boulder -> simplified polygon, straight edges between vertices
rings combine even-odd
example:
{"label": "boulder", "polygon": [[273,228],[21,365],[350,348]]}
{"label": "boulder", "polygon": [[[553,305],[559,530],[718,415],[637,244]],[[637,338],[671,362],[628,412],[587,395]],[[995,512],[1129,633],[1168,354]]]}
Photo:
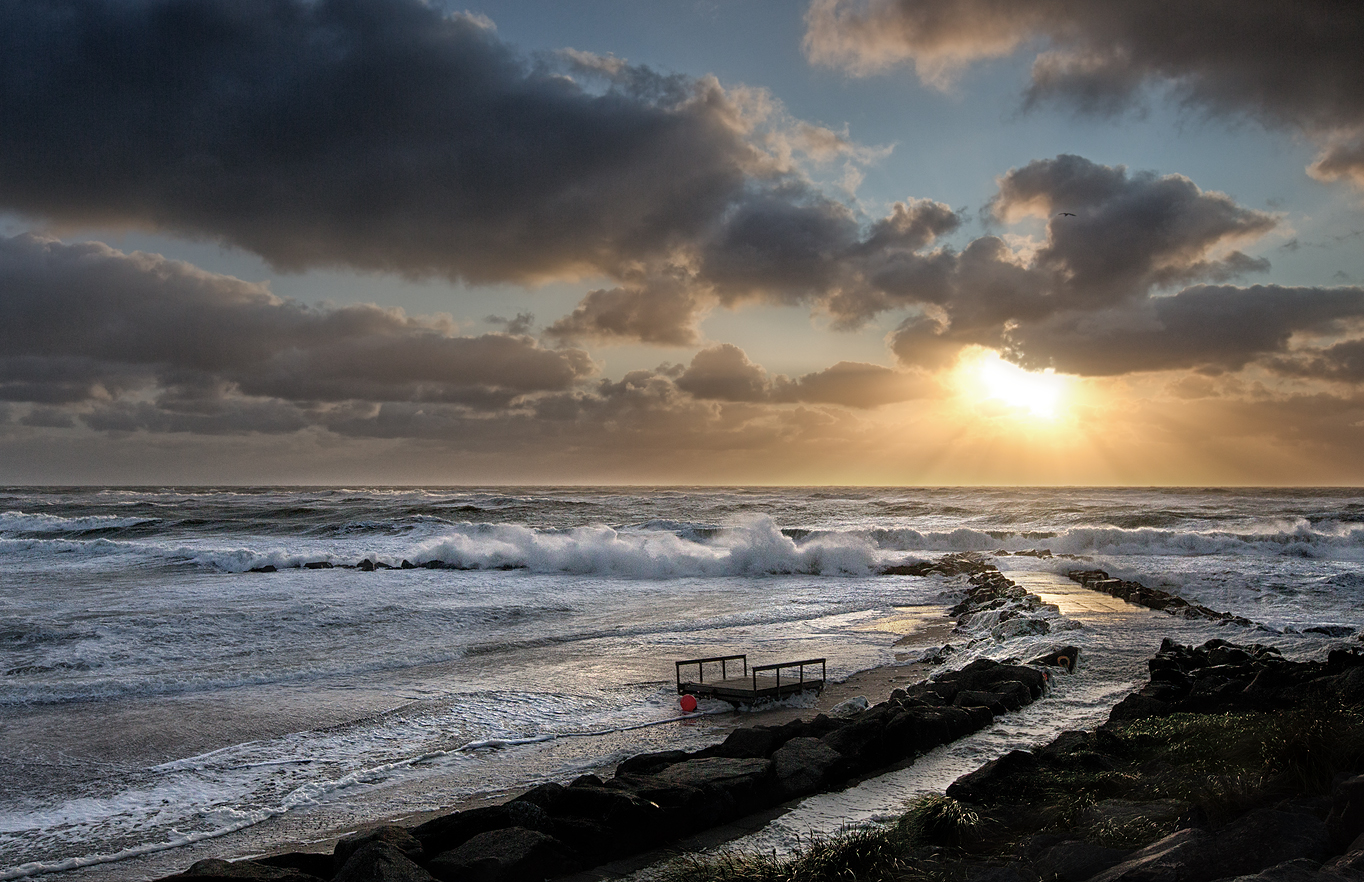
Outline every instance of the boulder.
{"label": "boulder", "polygon": [[1326,882],[1320,874],[1316,862],[1309,859],[1299,859],[1279,864],[1255,874],[1227,878],[1226,882]]}
{"label": "boulder", "polygon": [[829,711],[830,716],[838,718],[849,718],[854,716],[870,707],[870,701],[864,696],[856,696],[835,704]]}
{"label": "boulder", "polygon": [[637,774],[643,775],[652,774],[660,769],[690,759],[691,755],[681,750],[664,751],[642,754],[631,757],[621,762],[616,768],[616,775]]}
{"label": "boulder", "polygon": [[514,800],[503,805],[489,806],[438,817],[413,828],[412,834],[422,843],[426,855],[434,855],[453,849],[476,835],[499,828],[519,827],[547,832],[552,828],[553,823],[548,813],[538,805],[526,801]]}
{"label": "boulder", "polygon": [[1040,764],[1036,756],[1029,751],[1014,750],[985,764],[978,769],[956,780],[946,791],[946,796],[968,802],[981,804],[1008,787],[1012,777],[1016,775],[1026,775],[1037,769]]}
{"label": "boulder", "polygon": [[434,882],[432,875],[409,858],[400,850],[388,842],[375,840],[361,846],[355,850],[334,877],[334,882]]}
{"label": "boulder", "polygon": [[1003,701],[1003,697],[1000,693],[963,690],[957,693],[952,702],[954,707],[983,707],[988,709],[994,716],[1005,714],[1008,710]]}
{"label": "boulder", "polygon": [[338,841],[334,850],[334,867],[339,870],[358,849],[372,842],[384,842],[399,850],[412,861],[420,864],[425,858],[423,845],[407,828],[395,825],[385,825],[355,833]]}
{"label": "boulder", "polygon": [[1059,882],[1081,882],[1116,865],[1130,853],[1120,849],[1108,848],[1084,841],[1071,840],[1059,843],[1043,851],[1033,863],[1033,869],[1043,879],[1053,879]]}
{"label": "boulder", "polygon": [[773,771],[773,762],[768,759],[753,758],[747,759],[713,757],[691,760],[670,766],[654,776],[669,783],[706,791],[722,791],[730,796],[741,810],[745,810],[760,799],[764,787],[770,779]]}
{"label": "boulder", "polygon": [[[552,814],[555,818],[576,817],[598,821],[622,835],[650,842],[662,836],[665,831],[659,828],[663,812],[659,805],[624,788],[575,783],[564,790],[562,797],[555,803]],[[722,760],[726,762],[756,762],[752,760]]]}
{"label": "boulder", "polygon": [[1338,851],[1343,851],[1358,837],[1364,834],[1364,775],[1358,775],[1340,782],[1333,788],[1331,809],[1326,821],[1332,845]]}
{"label": "boulder", "polygon": [[512,827],[479,834],[456,848],[439,855],[429,863],[429,872],[444,882],[539,882],[547,878],[566,874],[579,866],[563,843],[552,837],[534,830],[518,827]]}
{"label": "boulder", "polygon": [[856,770],[876,765],[881,758],[881,749],[886,725],[878,719],[862,719],[827,734],[820,741],[825,745],[840,754],[848,771]]}
{"label": "boulder", "polygon": [[748,727],[736,729],[729,734],[723,743],[714,748],[712,755],[731,758],[761,758],[769,756],[775,748],[774,742],[775,731],[766,727]]}
{"label": "boulder", "polygon": [[255,859],[256,863],[279,868],[293,869],[305,875],[328,879],[334,874],[336,868],[333,855],[329,853],[289,852]]}
{"label": "boulder", "polygon": [[1061,667],[1072,673],[1078,661],[1080,648],[1070,645],[1055,647],[1047,653],[1030,660],[1029,665],[1039,665],[1051,667]]}
{"label": "boulder", "polygon": [[817,738],[802,737],[790,740],[773,754],[772,759],[777,786],[785,798],[816,791],[828,780],[830,773],[842,760],[841,754]]}
{"label": "boulder", "polygon": [[1137,693],[1131,693],[1114,706],[1109,715],[1109,722],[1121,722],[1169,715],[1170,710],[1169,704],[1165,701]]}
{"label": "boulder", "polygon": [[1122,862],[1092,877],[1091,882],[1189,882],[1209,878],[1206,874],[1210,867],[1207,857],[1212,836],[1204,830],[1186,829],[1175,832],[1134,853]]}
{"label": "boulder", "polygon": [[1179,830],[1131,856],[1128,860],[1095,877],[1093,882],[1210,882],[1232,876],[1256,874],[1282,863],[1302,858],[1318,861],[1325,855],[1328,845],[1325,823],[1311,814],[1266,808],[1253,811],[1213,833],[1197,828]]}
{"label": "boulder", "polygon": [[183,873],[166,879],[189,880],[196,882],[215,882],[215,880],[229,880],[257,882],[317,882],[317,877],[303,873],[291,867],[277,867],[250,860],[242,860],[231,862],[219,859],[204,859],[193,864]]}

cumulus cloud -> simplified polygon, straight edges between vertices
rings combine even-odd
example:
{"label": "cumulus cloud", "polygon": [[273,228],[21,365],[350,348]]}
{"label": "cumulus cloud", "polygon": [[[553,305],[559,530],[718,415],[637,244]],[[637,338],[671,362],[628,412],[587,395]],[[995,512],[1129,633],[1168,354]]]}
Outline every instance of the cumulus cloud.
{"label": "cumulus cloud", "polygon": [[[763,90],[723,87],[713,79],[668,75],[617,58],[572,51],[527,58],[499,39],[485,18],[444,12],[419,0],[39,0],[0,7],[0,206],[55,221],[133,225],[216,239],[255,252],[282,270],[337,266],[484,282],[608,275],[638,290],[640,272],[689,274],[700,290],[712,281],[734,297],[797,283],[772,251],[779,236],[804,227],[821,259],[856,242],[858,227],[845,206],[809,185],[801,163],[846,162],[845,177],[880,155],[829,129],[793,119]],[[562,331],[620,334],[623,327],[683,340],[687,324],[660,335],[655,321],[608,323],[594,302]]]}
{"label": "cumulus cloud", "polygon": [[1146,87],[1165,88],[1180,100],[1214,113],[1249,115],[1274,125],[1288,125],[1329,142],[1326,151],[1312,169],[1318,176],[1364,179],[1364,160],[1357,148],[1364,125],[1364,52],[1364,19],[1351,4],[1326,0],[1298,3],[1264,0],[1235,3],[1162,4],[1151,0],[1118,0],[1102,3],[1043,0],[814,0],[807,13],[806,51],[813,61],[864,75],[896,64],[913,63],[923,81],[943,86],[957,70],[977,60],[1010,55],[1021,47],[1039,47],[1025,101],[1062,101],[1084,114],[1114,115],[1135,106]]}
{"label": "cumulus cloud", "polygon": [[593,290],[588,293],[573,312],[552,324],[546,331],[550,336],[567,340],[592,339],[608,342],[619,341],[635,341],[674,346],[693,346],[699,339],[697,325],[706,312],[710,298],[700,295],[686,283],[667,278],[645,285]]}
{"label": "cumulus cloud", "polygon": [[521,57],[476,16],[447,14],[417,0],[134,0],[110,2],[43,1],[3,6],[0,23],[0,199],[7,208],[61,220],[133,224],[222,239],[289,269],[335,265],[485,281],[613,270],[628,261],[659,256],[703,233],[771,161],[748,141],[742,109],[715,81],[663,76],[636,66],[587,68],[579,56],[570,67],[579,74],[606,77],[601,89]]}
{"label": "cumulus cloud", "polygon": [[[1155,297],[1114,310],[1058,314],[1047,321],[1015,327],[1009,334],[1019,361],[1028,366],[1051,366],[1070,373],[1096,375],[1182,368],[1238,369],[1268,356],[1287,355],[1295,334],[1327,334],[1344,330],[1353,321],[1364,318],[1364,288],[1311,288],[1259,285],[1246,288],[1226,286],[1193,286],[1171,296]],[[1364,381],[1364,376],[1352,376],[1352,367],[1356,369],[1360,340],[1327,348],[1308,360],[1297,354],[1288,360],[1265,360],[1283,372]]]}
{"label": "cumulus cloud", "polygon": [[792,379],[784,375],[770,376],[764,368],[752,362],[743,350],[731,344],[717,344],[696,354],[689,365],[675,380],[676,387],[698,399],[734,402],[798,402],[830,404],[865,409],[936,395],[939,389],[925,376],[866,363],[840,362],[827,369]]}
{"label": "cumulus cloud", "polygon": [[580,349],[546,349],[530,337],[507,334],[457,336],[448,318],[416,318],[370,305],[316,309],[275,297],[265,286],[203,271],[188,264],[145,253],[126,254],[99,243],[70,244],[26,234],[0,241],[0,399],[48,403],[124,401],[111,419],[134,420],[139,410],[126,404],[135,392],[160,396],[162,406],[184,413],[202,404],[215,409],[234,396],[250,396],[316,404],[354,400],[458,402],[472,407],[503,406],[523,394],[570,389],[596,372],[594,362]]}

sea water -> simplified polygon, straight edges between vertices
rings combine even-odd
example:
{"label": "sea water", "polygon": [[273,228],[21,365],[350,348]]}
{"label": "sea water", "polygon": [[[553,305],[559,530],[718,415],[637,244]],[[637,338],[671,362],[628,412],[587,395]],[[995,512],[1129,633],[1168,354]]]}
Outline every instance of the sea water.
{"label": "sea water", "polygon": [[[831,679],[918,657],[902,640],[906,616],[938,617],[962,595],[963,579],[878,575],[883,567],[960,551],[977,551],[1055,606],[1050,634],[1000,641],[977,634],[955,635],[950,667],[977,657],[1021,657],[1059,641],[1083,647],[1083,664],[1043,701],[901,771],[838,794],[813,798],[759,836],[758,848],[785,848],[799,837],[889,815],[919,791],[937,789],[992,755],[1103,720],[1109,706],[1144,678],[1144,661],[1167,635],[1188,643],[1216,637],[1270,643],[1294,656],[1354,642],[1364,624],[1364,496],[1355,490],[554,488],[548,489],[15,488],[0,491],[0,879],[151,879],[209,855],[237,857],[323,842],[370,822],[407,817],[605,768],[633,752],[713,744],[737,718],[718,702],[681,719],[674,686],[675,659],[744,652],[752,663],[826,656]],[[1100,567],[1255,621],[1255,629],[1180,620],[1086,592],[1063,577],[1073,568]],[[1003,554],[1044,549],[1052,559]],[[364,561],[382,566],[374,572],[344,568]]]}

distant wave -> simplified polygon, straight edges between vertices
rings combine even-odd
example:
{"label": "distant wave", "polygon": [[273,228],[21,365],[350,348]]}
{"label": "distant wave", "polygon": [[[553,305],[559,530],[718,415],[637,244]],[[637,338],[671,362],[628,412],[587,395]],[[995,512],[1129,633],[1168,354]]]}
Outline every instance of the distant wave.
{"label": "distant wave", "polygon": [[[30,529],[26,538],[0,538],[0,552],[103,556],[123,553],[159,565],[194,566],[235,573],[265,568],[288,569],[312,566],[355,566],[363,560],[386,567],[431,566],[476,570],[520,569],[544,573],[564,573],[646,579],[772,575],[865,576],[910,557],[964,551],[1019,551],[1037,549],[1082,556],[1200,556],[1228,554],[1276,558],[1285,556],[1327,560],[1364,560],[1364,526],[1349,522],[1275,521],[1233,529],[1198,530],[1084,524],[1054,531],[959,528],[933,531],[908,528],[822,530],[780,526],[770,517],[758,516],[727,526],[660,519],[617,527],[535,528],[516,524],[442,523],[426,518],[420,530],[380,536],[360,530],[358,535],[257,537],[244,537],[242,547],[213,547],[207,539],[196,542],[139,538],[78,537],[82,522],[109,523],[115,518],[49,519],[68,526],[53,526],[47,536]],[[19,515],[33,523],[49,523],[48,516]],[[252,540],[278,542],[274,547],[252,546]]]}
{"label": "distant wave", "polygon": [[70,518],[46,514],[33,514],[13,510],[0,513],[0,535],[65,534],[83,534],[112,531],[158,523],[160,519],[143,517],[124,517],[109,515],[92,515]]}

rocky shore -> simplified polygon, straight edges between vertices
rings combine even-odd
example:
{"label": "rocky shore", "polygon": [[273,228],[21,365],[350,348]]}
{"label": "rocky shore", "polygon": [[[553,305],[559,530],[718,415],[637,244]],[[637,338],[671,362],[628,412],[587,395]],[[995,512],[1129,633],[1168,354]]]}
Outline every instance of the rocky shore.
{"label": "rocky shore", "polygon": [[1194,649],[1166,641],[1149,663],[1151,681],[1113,708],[1108,723],[1090,732],[1066,732],[1038,751],[1014,751],[958,780],[909,834],[901,859],[918,874],[1004,882],[1044,880],[1110,882],[1250,882],[1298,882],[1364,879],[1364,699],[1364,654],[1338,649],[1319,662],[1288,662],[1273,648],[1215,640]]}
{"label": "rocky shore", "polygon": [[[626,855],[654,849],[698,832],[815,792],[832,789],[982,729],[1002,715],[1042,698],[1052,675],[1074,668],[1079,650],[1067,645],[1027,662],[981,660],[894,693],[873,707],[848,701],[837,714],[734,730],[722,743],[695,752],[671,751],[638,755],[621,762],[609,779],[587,774],[567,784],[547,783],[504,803],[439,816],[416,826],[384,825],[342,839],[331,854],[295,852],[248,861],[203,860],[171,879],[254,879],[290,882],[439,879],[445,882],[532,882],[580,871]],[[1025,620],[1043,604],[976,555],[953,555],[933,563],[935,573],[970,576],[965,598],[951,611],[961,624],[984,616],[994,626]]]}

